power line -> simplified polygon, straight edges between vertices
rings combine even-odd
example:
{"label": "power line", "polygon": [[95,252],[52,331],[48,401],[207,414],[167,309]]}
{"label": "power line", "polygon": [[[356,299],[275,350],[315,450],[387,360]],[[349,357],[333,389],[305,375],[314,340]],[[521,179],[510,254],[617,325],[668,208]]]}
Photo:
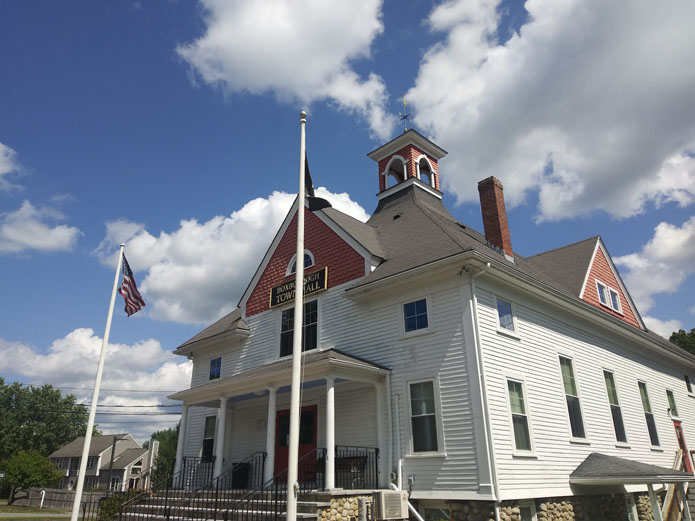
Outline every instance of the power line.
{"label": "power line", "polygon": [[[180,389],[174,390],[144,390],[122,389],[107,389],[101,388],[100,391],[116,392],[149,393],[174,393],[180,391]],[[69,389],[74,390],[93,391],[93,388],[75,387],[64,386],[60,386],[52,384],[28,383],[16,382],[26,386],[37,387],[41,387],[45,385],[49,385],[57,389]]]}

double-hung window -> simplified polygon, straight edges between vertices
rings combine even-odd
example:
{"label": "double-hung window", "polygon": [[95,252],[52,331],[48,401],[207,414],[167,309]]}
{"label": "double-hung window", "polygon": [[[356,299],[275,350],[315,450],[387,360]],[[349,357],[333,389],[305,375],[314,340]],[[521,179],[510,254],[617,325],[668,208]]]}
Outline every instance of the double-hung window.
{"label": "double-hung window", "polygon": [[604,379],[609,403],[610,407],[616,440],[621,443],[626,443],[627,439],[622,414],[615,382],[614,375],[611,371],[604,370]]}
{"label": "double-hung window", "polygon": [[693,392],[692,384],[688,375],[684,375],[684,378],[686,385],[688,393],[692,394]]}
{"label": "double-hung window", "polygon": [[[304,315],[302,337],[302,351],[306,351],[317,348],[318,344],[318,300],[304,303]],[[280,349],[280,357],[291,355],[293,351],[294,319],[294,307],[282,310]]]}
{"label": "double-hung window", "polygon": [[409,333],[416,330],[427,329],[429,325],[427,307],[427,300],[424,298],[416,301],[405,303],[403,306],[403,311],[405,332]]}
{"label": "double-hung window", "polygon": [[638,384],[642,403],[649,434],[651,445],[655,447],[660,446],[654,415],[650,403],[646,383],[640,381]]}
{"label": "double-hung window", "polygon": [[572,359],[566,357],[560,356],[560,363],[564,389],[571,429],[572,437],[582,439],[586,438],[578,390],[576,380],[574,374]]}
{"label": "double-hung window", "polygon": [[515,332],[515,326],[512,308],[512,304],[508,302],[498,298],[497,297],[496,302],[497,307],[499,330],[505,330],[511,332]]}
{"label": "double-hung window", "polygon": [[206,416],[205,418],[203,438],[201,454],[202,462],[213,462],[213,453],[216,422],[216,416],[212,415],[213,416]]}
{"label": "double-hung window", "polygon": [[523,387],[523,383],[520,381],[509,379],[507,381],[512,424],[514,435],[514,446],[516,451],[532,451],[531,439]]}
{"label": "double-hung window", "polygon": [[209,380],[217,379],[220,378],[221,372],[221,364],[222,358],[218,357],[210,360]]}
{"label": "double-hung window", "polygon": [[438,452],[439,448],[437,426],[437,409],[434,382],[433,380],[409,383],[410,411],[411,417],[412,444],[414,453],[431,452]]}
{"label": "double-hung window", "polygon": [[676,405],[675,398],[673,391],[669,390],[666,390],[669,407],[671,415],[674,418],[678,418],[679,414],[678,415],[678,410]]}

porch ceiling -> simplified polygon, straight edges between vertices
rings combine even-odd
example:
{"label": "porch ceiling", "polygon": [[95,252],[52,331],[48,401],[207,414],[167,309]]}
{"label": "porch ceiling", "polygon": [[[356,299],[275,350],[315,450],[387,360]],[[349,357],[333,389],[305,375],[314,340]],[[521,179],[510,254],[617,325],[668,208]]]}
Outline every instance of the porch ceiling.
{"label": "porch ceiling", "polygon": [[[169,399],[182,401],[190,405],[200,405],[217,401],[221,396],[230,397],[252,393],[260,393],[269,388],[279,388],[291,384],[292,358],[289,357],[228,377],[170,395]],[[380,383],[390,371],[388,368],[346,354],[334,349],[305,354],[303,362],[303,383],[331,377],[338,379],[368,383]]]}

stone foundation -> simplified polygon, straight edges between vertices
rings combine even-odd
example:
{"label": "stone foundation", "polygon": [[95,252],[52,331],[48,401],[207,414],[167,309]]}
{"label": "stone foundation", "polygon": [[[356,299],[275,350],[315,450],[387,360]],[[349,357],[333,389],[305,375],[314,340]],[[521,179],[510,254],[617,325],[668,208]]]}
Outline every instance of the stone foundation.
{"label": "stone foundation", "polygon": [[[642,494],[635,494],[635,500],[637,512],[639,521],[654,521],[654,517],[649,496],[646,492]],[[661,496],[657,495],[657,501],[660,507],[662,506],[662,500]]]}
{"label": "stone foundation", "polygon": [[363,503],[367,509],[370,509],[372,499],[370,495],[368,496],[335,496],[330,498],[330,506],[323,508],[317,509],[317,521],[357,521],[360,519],[370,519],[371,512],[364,512],[361,517],[359,508],[360,504],[360,498],[364,499]]}
{"label": "stone foundation", "polygon": [[494,508],[494,504],[491,502],[475,501],[449,501],[448,504],[451,509],[451,517],[453,521],[495,521]]}

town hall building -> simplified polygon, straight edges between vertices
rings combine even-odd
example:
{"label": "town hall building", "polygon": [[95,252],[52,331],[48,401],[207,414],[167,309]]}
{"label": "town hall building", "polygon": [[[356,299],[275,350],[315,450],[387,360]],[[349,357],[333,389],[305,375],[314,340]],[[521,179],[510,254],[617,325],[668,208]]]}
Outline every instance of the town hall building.
{"label": "town hall building", "polygon": [[[315,211],[293,205],[234,310],[174,350],[194,361],[191,386],[169,397],[183,402],[176,472],[216,477],[234,467],[244,470],[235,485],[254,489],[283,473],[287,466],[293,318],[294,273],[297,261],[304,262],[305,272],[299,479],[318,489],[343,493],[396,488],[408,491],[410,503],[426,521],[508,519],[522,520],[644,520],[684,508],[688,482],[694,481],[691,449],[695,449],[695,357],[647,329],[600,236],[525,258],[512,249],[501,182],[492,177],[478,183],[484,229],[482,233],[458,222],[443,206],[439,163],[447,152],[412,129],[368,154],[376,163],[377,207],[365,224],[331,207]],[[297,211],[305,213],[305,258],[296,259]]]}

